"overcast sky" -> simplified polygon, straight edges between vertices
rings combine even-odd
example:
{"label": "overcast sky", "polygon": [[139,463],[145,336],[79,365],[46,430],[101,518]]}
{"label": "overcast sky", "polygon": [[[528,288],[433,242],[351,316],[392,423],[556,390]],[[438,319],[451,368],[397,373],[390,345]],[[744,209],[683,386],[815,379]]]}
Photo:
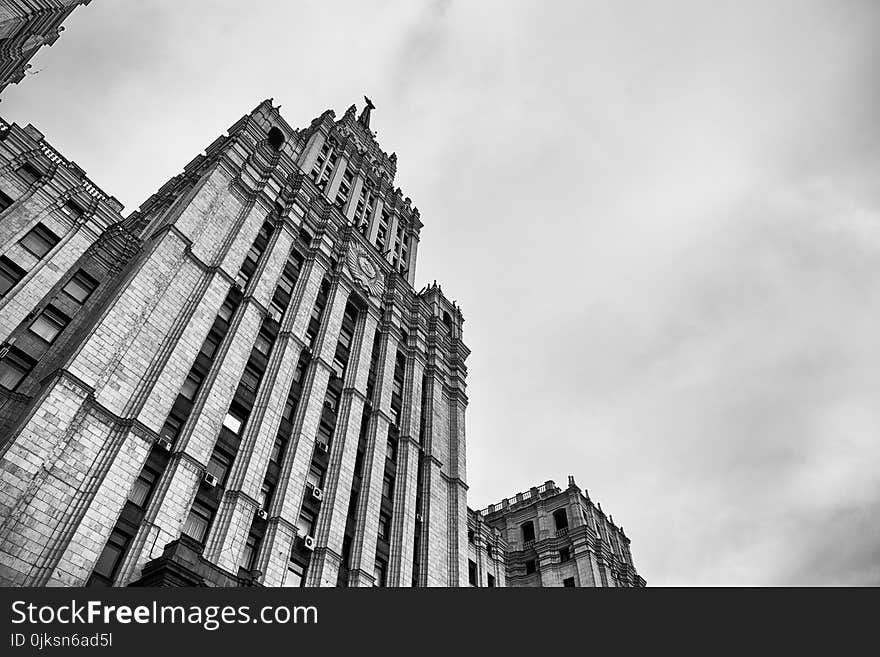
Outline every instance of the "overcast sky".
{"label": "overcast sky", "polygon": [[467,431],[470,505],[477,509],[551,478],[563,485],[571,473],[631,536],[636,567],[651,585],[880,584],[880,44],[880,3],[875,0],[691,2],[486,1],[416,2],[97,0],[73,13],[60,40],[35,58],[31,76],[4,94],[0,114],[21,124],[33,122],[61,152],[81,165],[98,185],[133,209],[262,98],[273,97],[289,123],[301,127],[329,106],[340,113],[367,93],[377,106],[372,122],[384,150],[399,153],[399,183],[420,209],[424,223],[417,286],[435,279],[463,306],[469,366]]}

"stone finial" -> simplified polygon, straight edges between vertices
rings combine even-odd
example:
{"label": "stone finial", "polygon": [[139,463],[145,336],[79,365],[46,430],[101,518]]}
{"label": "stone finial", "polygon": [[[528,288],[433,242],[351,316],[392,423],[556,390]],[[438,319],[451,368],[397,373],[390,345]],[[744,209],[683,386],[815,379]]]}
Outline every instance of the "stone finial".
{"label": "stone finial", "polygon": [[568,475],[568,487],[572,488],[576,486],[575,479],[573,475]]}

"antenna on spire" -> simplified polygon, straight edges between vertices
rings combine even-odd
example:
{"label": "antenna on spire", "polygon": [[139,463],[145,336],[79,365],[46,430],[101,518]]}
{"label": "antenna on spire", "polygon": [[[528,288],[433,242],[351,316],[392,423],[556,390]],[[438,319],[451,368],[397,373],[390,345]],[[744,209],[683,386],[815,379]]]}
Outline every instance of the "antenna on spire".
{"label": "antenna on spire", "polygon": [[361,125],[368,129],[369,129],[370,119],[370,113],[375,107],[372,102],[368,97],[364,96],[365,106],[360,115],[358,121]]}

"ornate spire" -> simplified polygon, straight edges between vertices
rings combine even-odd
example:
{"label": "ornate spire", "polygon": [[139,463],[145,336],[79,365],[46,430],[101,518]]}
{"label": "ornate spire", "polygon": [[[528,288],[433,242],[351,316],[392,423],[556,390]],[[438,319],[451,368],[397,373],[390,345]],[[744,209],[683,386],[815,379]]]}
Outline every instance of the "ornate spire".
{"label": "ornate spire", "polygon": [[370,119],[370,113],[375,107],[372,102],[368,97],[364,96],[365,106],[357,120],[364,128],[369,129]]}

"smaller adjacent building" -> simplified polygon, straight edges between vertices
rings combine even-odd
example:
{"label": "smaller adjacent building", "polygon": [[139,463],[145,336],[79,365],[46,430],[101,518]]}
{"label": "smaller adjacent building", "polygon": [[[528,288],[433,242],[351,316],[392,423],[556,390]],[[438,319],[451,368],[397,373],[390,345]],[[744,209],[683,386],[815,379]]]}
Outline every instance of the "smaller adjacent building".
{"label": "smaller adjacent building", "polygon": [[611,515],[606,515],[599,504],[593,503],[587,491],[577,487],[573,476],[568,476],[568,488],[562,489],[551,480],[476,512],[469,509],[468,520],[469,564],[469,582],[471,586],[580,587],[643,587],[647,584],[634,567],[629,540],[622,527],[615,524]]}

